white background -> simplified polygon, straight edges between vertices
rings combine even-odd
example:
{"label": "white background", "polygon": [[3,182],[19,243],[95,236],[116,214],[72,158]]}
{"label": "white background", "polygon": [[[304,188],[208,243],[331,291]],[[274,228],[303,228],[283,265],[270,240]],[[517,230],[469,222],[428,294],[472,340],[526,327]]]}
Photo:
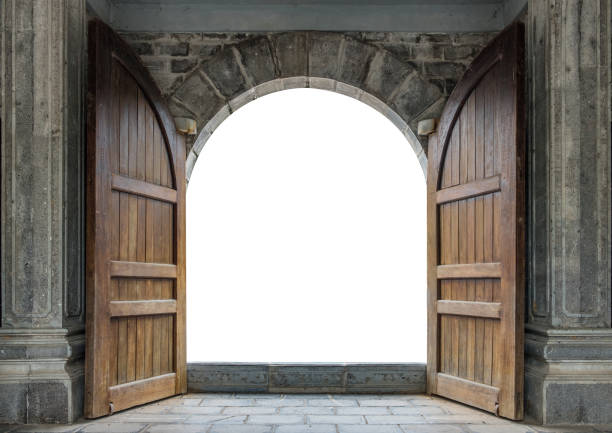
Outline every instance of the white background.
{"label": "white background", "polygon": [[208,141],[197,160],[187,191],[187,361],[252,362],[426,362],[426,191],[424,174],[410,145],[398,129],[382,115],[365,104],[342,95],[315,89],[295,89],[269,95],[247,104],[223,122]]}

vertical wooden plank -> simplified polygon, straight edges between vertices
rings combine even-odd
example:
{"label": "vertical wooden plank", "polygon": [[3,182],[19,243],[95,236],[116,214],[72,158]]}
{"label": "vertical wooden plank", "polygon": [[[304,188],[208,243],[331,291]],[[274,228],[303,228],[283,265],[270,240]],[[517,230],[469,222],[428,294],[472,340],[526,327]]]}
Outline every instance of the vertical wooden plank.
{"label": "vertical wooden plank", "polygon": [[[495,92],[493,108],[496,120],[494,124],[494,134],[493,169],[495,174],[502,174],[502,191],[508,187],[504,183],[505,173],[501,173],[501,159],[502,147],[506,147],[502,129],[503,120],[503,105],[505,101],[501,100],[504,86],[495,86]],[[503,360],[506,349],[504,335],[506,330],[503,321],[494,321],[493,350],[492,384],[500,388],[504,385],[504,377],[507,373],[504,369]],[[493,260],[498,261],[504,260],[500,253],[501,213],[500,215],[500,192],[493,194],[493,219],[492,223],[493,235],[493,245],[492,250]],[[492,72],[495,82],[499,82],[504,76],[502,67],[499,64]],[[505,294],[498,292],[506,287],[502,280],[502,284],[497,284],[493,287],[499,289],[494,292],[493,299],[497,300],[502,298]],[[502,263],[502,275],[504,271],[504,266]],[[505,248],[512,248],[506,244]]]}
{"label": "vertical wooden plank", "polygon": [[525,177],[527,156],[524,130],[526,129],[525,120],[525,76],[525,56],[524,49],[525,29],[520,24],[515,30],[511,44],[515,54],[506,60],[513,65],[507,79],[511,78],[516,85],[508,90],[507,101],[513,101],[514,105],[512,113],[508,113],[505,135],[509,138],[509,151],[502,169],[509,174],[508,182],[511,187],[503,214],[513,213],[513,225],[501,242],[514,242],[512,253],[508,258],[508,284],[511,290],[503,302],[509,304],[510,318],[506,346],[511,348],[507,353],[505,361],[505,369],[513,374],[508,375],[509,385],[507,393],[502,393],[502,398],[507,397],[510,404],[500,406],[500,415],[516,419],[522,419],[524,415],[524,352],[526,260],[524,252],[526,245],[526,181]]}
{"label": "vertical wooden plank", "polygon": [[500,414],[505,417],[520,418],[523,414],[523,352],[524,302],[524,241],[525,187],[523,179],[525,155],[524,139],[523,92],[523,26],[514,26],[510,37],[505,42],[504,68],[500,70],[499,80],[513,83],[513,86],[500,86],[499,93],[499,169],[501,173],[502,189],[499,194],[499,216],[510,217],[510,224],[500,225],[498,244],[498,248],[504,248],[499,253],[502,265],[502,277],[500,283],[501,301],[505,319],[500,322],[503,351],[500,396]]}
{"label": "vertical wooden plank", "polygon": [[[138,93],[138,101],[137,138],[138,142],[137,151],[136,170],[135,177],[141,180],[145,180],[146,160],[146,116],[147,102],[145,96],[139,88]],[[146,261],[146,198],[142,197],[137,197],[138,223],[136,255],[136,261],[141,262]],[[136,366],[135,377],[137,380],[145,378],[145,349],[146,351],[145,325],[147,317],[137,317],[136,358]],[[137,299],[148,299],[146,291],[146,282],[139,279],[137,289]]]}
{"label": "vertical wooden plank", "polygon": [[[127,156],[127,161],[122,161],[123,165],[127,167],[127,175],[131,177],[135,176],[135,167],[137,143],[137,88],[128,74],[124,73],[123,79],[124,89],[122,105],[126,113],[121,122],[127,122],[127,126],[122,123],[123,134],[126,141],[122,140],[122,153]],[[127,234],[127,243],[124,247],[126,260],[132,261],[136,260],[136,239],[138,219],[137,210],[137,197],[130,194],[125,194],[127,202],[127,218],[125,222]],[[125,380],[129,382],[135,380],[136,325],[134,317],[121,320],[126,328],[126,337]],[[122,295],[123,299],[134,299],[134,289],[136,285],[131,281],[123,280]]]}
{"label": "vertical wooden plank", "polygon": [[[128,176],[134,178],[137,176],[138,146],[138,87],[131,77],[125,76],[128,117]],[[137,261],[138,210],[138,197],[129,193],[128,198],[128,252],[127,256],[129,261]],[[127,366],[126,377],[128,382],[136,380],[137,325],[137,318],[127,318],[127,325],[128,329],[127,334],[128,339],[127,344]],[[128,299],[132,299],[139,298],[139,282],[130,281],[127,285],[130,291]]]}
{"label": "vertical wooden plank", "polygon": [[[436,264],[449,264],[449,256],[451,225],[451,215],[448,203],[439,207],[439,220],[428,216],[428,249],[440,248],[436,255],[433,251],[429,252],[431,256],[428,261],[428,278],[430,287],[437,287],[436,283],[440,285],[440,297],[444,299],[450,299],[452,293],[450,282],[446,281],[438,282],[434,270]],[[440,345],[439,354],[439,367],[436,363],[437,370],[450,374],[452,351],[452,337],[449,317],[443,316],[442,318],[434,317],[432,311],[436,308],[433,304],[435,297],[432,292],[428,301],[429,329],[436,325],[440,326],[441,341],[435,343]],[[436,190],[436,172],[439,168],[435,166],[439,154],[441,145],[438,134],[433,134],[430,139],[436,143],[436,152],[428,157],[429,164],[428,171],[428,213],[434,214],[433,195]],[[442,189],[450,186],[452,170],[451,157],[452,151],[449,151],[447,156],[441,163],[443,168],[441,185]],[[436,379],[435,375],[430,374],[427,379],[428,383]],[[428,352],[432,351],[431,345],[434,340],[432,337],[428,343]],[[439,233],[440,238],[435,237]]]}
{"label": "vertical wooden plank", "polygon": [[[445,204],[440,207],[441,216],[440,217],[441,225],[440,229],[441,233],[441,249],[440,253],[441,259],[441,264],[447,264],[452,262],[451,246],[452,228],[452,204]],[[444,372],[450,372],[452,368],[453,347],[452,330],[452,323],[453,319],[446,316],[444,316],[441,323],[443,338],[443,349],[442,368]],[[444,280],[440,282],[442,291],[441,298],[448,299],[452,299],[452,282],[448,280]],[[450,175],[451,171],[447,169],[446,176],[450,183]]]}
{"label": "vertical wooden plank", "polygon": [[[161,355],[162,321],[162,317],[155,317],[153,320],[152,375],[156,376],[161,374]],[[163,231],[161,224],[160,202],[153,202],[153,226],[152,224],[154,245],[153,252],[153,261],[160,262],[162,258],[160,248],[161,239]],[[154,132],[153,137],[154,143],[153,148],[154,152],[153,163],[153,177],[152,181],[157,184],[160,184],[161,151],[162,141],[161,132],[156,122],[154,122],[153,127]],[[161,299],[161,287],[158,281],[154,281],[154,287],[155,291],[154,295],[155,299]]]}
{"label": "vertical wooden plank", "polygon": [[97,417],[109,413],[108,399],[109,365],[107,357],[93,356],[98,353],[109,353],[112,340],[110,318],[106,312],[109,293],[108,257],[110,252],[108,225],[103,211],[110,206],[110,192],[105,181],[109,179],[104,175],[110,171],[111,163],[108,150],[111,146],[113,126],[112,121],[113,87],[116,75],[113,75],[112,58],[110,53],[108,36],[96,22],[89,22],[88,27],[88,98],[92,103],[87,115],[87,189],[88,203],[86,211],[86,329],[85,393],[84,410],[86,417]]}
{"label": "vertical wooden plank", "polygon": [[[169,241],[172,236],[169,214],[168,210],[172,207],[166,203],[160,204],[160,208],[158,224],[161,227],[158,247],[160,252],[160,262],[169,263]],[[164,373],[168,372],[168,352],[169,348],[168,329],[168,315],[159,317],[160,338],[159,363],[160,373]],[[168,162],[166,149],[163,138],[160,133],[160,155],[159,153],[160,164],[159,181],[161,185],[167,186],[168,182],[167,176]],[[161,289],[164,293],[160,296],[168,299],[170,294],[165,290],[166,286]]]}
{"label": "vertical wooden plank", "polygon": [[[129,92],[125,72],[117,66],[120,79],[120,123],[119,128],[120,132],[119,153],[119,172],[123,175],[129,175]],[[129,260],[129,198],[127,193],[120,193],[119,206],[119,225],[120,229],[119,234],[119,254],[120,260]],[[123,383],[127,382],[128,364],[128,324],[126,319],[119,319],[118,322],[117,372],[118,378],[118,383]],[[118,281],[120,299],[127,299],[129,288],[124,278]]]}
{"label": "vertical wooden plank", "polygon": [[[467,114],[467,102],[460,114],[460,121],[459,138],[460,142],[459,155],[459,177],[458,184],[465,184],[467,173],[467,149],[468,145],[467,134],[468,123]],[[461,200],[457,202],[458,212],[457,237],[458,237],[458,255],[456,263],[465,263],[467,254],[466,231],[467,217],[465,200]],[[458,370],[457,375],[464,378],[466,374],[466,319],[463,317],[457,317],[458,347]],[[455,299],[461,300],[465,300],[466,290],[466,281],[463,279],[453,281],[456,288]]]}
{"label": "vertical wooden plank", "polygon": [[[451,137],[451,176],[451,185],[457,185],[460,181],[460,137],[461,119],[459,119],[456,124]],[[449,263],[459,263],[459,207],[457,202],[452,202],[451,205],[451,241],[449,255]],[[451,370],[454,376],[458,376],[459,372],[459,320],[455,315],[450,319],[452,328],[451,357],[452,361]],[[459,299],[460,293],[459,283],[455,280],[450,280],[451,290],[451,299]]]}
{"label": "vertical wooden plank", "polygon": [[[444,236],[442,240],[444,247],[442,253],[443,260],[441,264],[450,264],[455,263],[452,253],[452,240],[454,235],[452,222],[454,205],[450,203],[443,205],[444,213],[443,225],[444,229]],[[453,358],[454,354],[453,347],[453,331],[455,318],[445,317],[444,324],[445,347],[444,352],[444,372],[451,374],[453,368]],[[453,152],[448,152],[445,163],[446,169],[444,175],[444,186],[447,187],[453,184],[452,171]],[[453,299],[453,281],[443,281],[444,293],[444,299]]]}
{"label": "vertical wooden plank", "polygon": [[[485,94],[484,85],[482,82],[475,88],[475,179],[484,179],[485,157],[484,151],[485,131]],[[484,382],[484,355],[485,323],[485,319],[476,319],[475,328],[475,336],[474,379],[479,382]],[[484,200],[481,196],[475,199],[475,262],[480,263],[484,262]],[[485,301],[485,285],[484,280],[480,279],[475,282],[475,300],[480,301]]]}
{"label": "vertical wooden plank", "polygon": [[[436,303],[440,296],[437,275],[435,271],[439,263],[439,259],[444,253],[439,251],[440,247],[438,236],[438,223],[439,215],[435,197],[437,190],[437,178],[439,167],[436,166],[438,147],[437,134],[432,134],[429,139],[430,155],[428,162],[427,201],[427,317],[428,324],[427,333],[427,392],[431,394],[436,392],[436,380],[440,367],[440,357],[438,328],[440,323],[436,308]],[[179,288],[177,284],[177,298],[179,295]],[[181,317],[177,314],[177,320]],[[177,259],[181,258],[177,254]],[[176,347],[180,349],[180,344]]]}
{"label": "vertical wooden plank", "polygon": [[[495,174],[494,167],[495,119],[495,83],[491,73],[485,77],[486,88],[485,86],[485,143],[484,156],[485,160],[484,169],[485,177],[489,177]],[[484,196],[484,255],[485,261],[493,262],[493,201],[492,194]],[[494,337],[495,323],[491,320],[485,320],[485,327],[484,356],[483,374],[485,383],[492,384],[493,353],[494,349],[493,341]],[[487,279],[484,283],[487,301],[493,301],[493,285],[491,280]]]}
{"label": "vertical wooden plank", "polygon": [[[111,89],[112,99],[112,120],[108,133],[111,134],[109,159],[110,163],[110,171],[113,173],[119,173],[120,141],[120,127],[121,115],[120,104],[121,100],[120,95],[121,90],[120,83],[120,78],[117,66],[112,67]],[[120,201],[120,193],[111,191],[109,217],[112,221],[109,229],[111,237],[109,246],[110,254],[113,259],[118,260],[120,255],[119,241],[120,233],[120,215],[119,211]],[[118,355],[119,333],[119,325],[117,321],[113,319],[111,326],[109,348],[109,373],[108,384],[111,386],[118,384]],[[119,299],[119,282],[115,279],[110,279],[108,300]]]}
{"label": "vertical wooden plank", "polygon": [[[476,170],[476,136],[475,113],[476,95],[474,90],[468,100],[466,108],[467,125],[467,166],[466,181],[470,182],[475,180]],[[466,263],[475,263],[475,227],[476,223],[475,206],[475,199],[471,198],[466,201],[466,240],[467,244],[466,251]],[[475,343],[476,336],[475,334],[476,318],[467,318],[466,351],[466,378],[470,380],[474,380],[475,362]],[[466,281],[466,300],[475,301],[475,280],[471,279]]]}
{"label": "vertical wooden plank", "polygon": [[173,253],[178,270],[175,291],[175,297],[177,301],[177,311],[173,328],[173,340],[174,344],[173,357],[173,367],[177,375],[176,384],[176,393],[187,393],[186,348],[186,254],[185,250],[186,244],[186,200],[185,165],[186,158],[185,141],[183,135],[177,134],[174,146],[174,157],[173,162],[175,170],[175,184],[177,191],[178,202],[175,208],[175,222],[174,227],[175,249]]}
{"label": "vertical wooden plank", "polygon": [[[150,183],[154,177],[153,163],[154,157],[154,114],[147,104],[145,111],[145,180]],[[155,262],[154,251],[154,230],[155,226],[154,213],[154,204],[152,199],[146,199],[145,204],[145,262]],[[144,361],[144,377],[153,377],[153,317],[147,316],[144,320],[144,351],[143,355]],[[147,299],[153,299],[154,295],[153,281],[149,280],[146,281],[145,291]]]}
{"label": "vertical wooden plank", "polygon": [[[469,149],[470,145],[469,140],[469,97],[460,115],[460,126],[459,179],[459,184],[463,184],[467,183],[468,170],[469,164]],[[468,243],[467,234],[467,230],[469,222],[467,218],[467,204],[466,200],[461,200],[457,202],[459,210],[458,209],[459,222],[457,227],[458,233],[459,256],[457,263],[467,263]],[[458,375],[465,378],[467,374],[467,318],[458,318],[459,348],[459,370]],[[467,281],[464,279],[455,281],[458,288],[457,299],[466,300],[467,292]]]}

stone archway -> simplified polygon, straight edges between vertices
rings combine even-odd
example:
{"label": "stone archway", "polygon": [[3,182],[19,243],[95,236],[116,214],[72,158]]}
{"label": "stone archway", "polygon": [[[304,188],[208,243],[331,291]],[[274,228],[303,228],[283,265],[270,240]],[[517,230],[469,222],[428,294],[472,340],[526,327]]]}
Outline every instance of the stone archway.
{"label": "stone archway", "polygon": [[190,143],[187,160],[186,175],[188,179],[199,154],[205,143],[217,126],[234,111],[255,98],[277,91],[294,88],[310,87],[338,92],[353,97],[375,108],[392,121],[409,140],[425,172],[427,149],[426,139],[419,139],[415,133],[417,123],[420,119],[439,115],[447,97],[439,87],[424,79],[414,65],[400,61],[392,53],[341,33],[307,32],[292,32],[263,36],[225,47],[197,67],[168,98],[170,109],[175,116],[195,117],[199,133],[194,143]]}

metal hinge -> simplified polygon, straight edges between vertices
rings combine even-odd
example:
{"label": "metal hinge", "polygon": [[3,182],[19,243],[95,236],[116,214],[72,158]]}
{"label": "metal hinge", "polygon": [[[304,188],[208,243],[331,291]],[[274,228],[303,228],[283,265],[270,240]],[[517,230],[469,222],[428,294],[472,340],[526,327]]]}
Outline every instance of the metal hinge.
{"label": "metal hinge", "polygon": [[110,414],[113,414],[114,412],[114,406],[112,402],[109,402],[109,406]]}
{"label": "metal hinge", "polygon": [[497,401],[495,404],[495,412],[494,412],[496,416],[499,416],[499,404]]}

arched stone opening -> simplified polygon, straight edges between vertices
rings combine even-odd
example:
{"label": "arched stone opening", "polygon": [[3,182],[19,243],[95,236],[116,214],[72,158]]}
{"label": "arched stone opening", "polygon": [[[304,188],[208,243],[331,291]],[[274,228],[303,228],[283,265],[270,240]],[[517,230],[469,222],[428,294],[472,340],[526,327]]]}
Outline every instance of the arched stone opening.
{"label": "arched stone opening", "polygon": [[425,138],[419,138],[415,133],[417,124],[420,119],[439,116],[447,96],[438,86],[424,79],[415,65],[400,61],[390,52],[341,33],[313,32],[291,32],[263,36],[225,47],[213,56],[196,67],[168,97],[169,106],[174,115],[195,118],[200,133],[188,152],[186,174],[188,179],[200,151],[208,138],[219,124],[239,107],[260,96],[285,89],[310,87],[338,92],[355,98],[375,108],[391,120],[404,134],[417,154],[424,172],[426,168],[427,143]]}
{"label": "arched stone opening", "polygon": [[186,177],[188,182],[196,161],[205,144],[219,125],[238,108],[259,97],[279,91],[297,88],[313,88],[331,91],[346,95],[365,103],[378,111],[386,117],[400,130],[411,146],[416,155],[425,176],[427,171],[427,158],[425,149],[407,122],[381,100],[366,92],[353,86],[332,79],[307,77],[294,77],[290,78],[280,78],[258,85],[246,91],[232,100],[214,115],[204,126],[199,133],[187,156],[186,167]]}

